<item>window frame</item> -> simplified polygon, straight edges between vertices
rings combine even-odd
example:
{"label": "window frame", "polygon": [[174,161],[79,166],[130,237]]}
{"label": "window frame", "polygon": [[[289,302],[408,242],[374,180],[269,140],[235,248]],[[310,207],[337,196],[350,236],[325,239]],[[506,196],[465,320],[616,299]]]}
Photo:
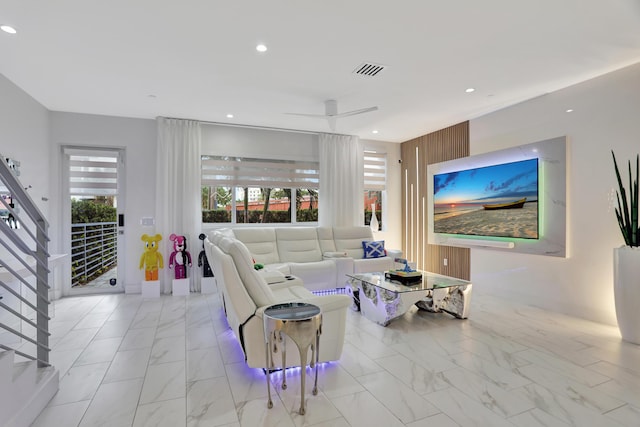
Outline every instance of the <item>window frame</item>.
{"label": "window frame", "polygon": [[[201,194],[203,188],[208,187],[212,190],[221,187],[230,189],[231,197],[230,205],[231,215],[230,222],[204,222],[204,214],[202,218],[202,225],[212,225],[247,226],[254,224],[278,224],[282,225],[317,224],[317,221],[298,221],[298,215],[295,196],[298,190],[312,190],[319,191],[319,163],[314,161],[283,160],[229,156],[201,155],[201,183],[200,188]],[[267,188],[289,191],[290,217],[288,222],[275,222],[243,223],[237,222],[238,203],[237,194],[239,190],[246,188],[255,188],[262,189]],[[316,209],[320,198],[316,197]],[[201,203],[201,211],[205,211]]]}
{"label": "window frame", "polygon": [[379,211],[376,206],[376,212],[381,212],[378,217],[379,225],[378,231],[384,231],[386,228],[386,186],[388,166],[387,157],[387,153],[382,153],[372,150],[364,150],[364,184],[363,199],[365,215],[364,224],[369,227],[371,223],[367,221],[367,210],[370,209],[370,205],[367,201],[371,192],[380,192],[380,198],[375,205],[379,205]]}

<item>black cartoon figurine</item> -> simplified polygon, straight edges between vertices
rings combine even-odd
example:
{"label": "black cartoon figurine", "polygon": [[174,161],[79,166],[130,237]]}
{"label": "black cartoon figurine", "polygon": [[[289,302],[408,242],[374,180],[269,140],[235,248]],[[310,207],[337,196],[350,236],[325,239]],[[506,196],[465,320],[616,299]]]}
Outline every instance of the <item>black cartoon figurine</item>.
{"label": "black cartoon figurine", "polygon": [[207,236],[203,233],[199,234],[199,239],[203,241],[203,248],[199,254],[198,259],[198,266],[203,268],[203,277],[213,277],[214,275],[207,259],[204,248],[204,240]]}

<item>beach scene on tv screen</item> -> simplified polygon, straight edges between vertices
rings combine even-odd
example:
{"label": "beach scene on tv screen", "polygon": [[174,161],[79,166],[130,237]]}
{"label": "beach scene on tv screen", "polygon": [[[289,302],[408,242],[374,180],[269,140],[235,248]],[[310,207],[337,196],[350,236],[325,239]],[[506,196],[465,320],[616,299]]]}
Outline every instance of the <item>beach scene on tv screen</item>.
{"label": "beach scene on tv screen", "polygon": [[434,175],[434,233],[538,239],[538,159],[526,160]]}

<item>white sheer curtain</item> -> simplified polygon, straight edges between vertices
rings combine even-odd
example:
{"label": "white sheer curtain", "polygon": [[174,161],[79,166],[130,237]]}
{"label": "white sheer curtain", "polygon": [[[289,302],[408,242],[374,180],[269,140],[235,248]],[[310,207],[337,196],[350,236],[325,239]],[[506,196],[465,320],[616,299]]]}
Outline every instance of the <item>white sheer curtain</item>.
{"label": "white sheer curtain", "polygon": [[362,144],[357,136],[353,136],[329,134],[319,134],[320,185],[319,194],[320,200],[318,218],[320,226],[348,226],[364,224],[364,209],[363,205],[364,189],[364,161],[363,156],[364,152]]}
{"label": "white sheer curtain", "polygon": [[[174,272],[168,268],[169,256],[173,250],[172,242],[168,239],[171,233],[187,236],[187,249],[191,255],[193,265],[197,265],[197,259],[200,249],[199,233],[201,228],[200,179],[201,144],[201,130],[199,122],[157,117],[157,136],[156,195],[156,232],[161,234],[163,239],[160,246],[166,266],[159,273],[163,293],[170,293]],[[196,268],[189,268],[188,273],[191,291],[200,291],[200,274]]]}

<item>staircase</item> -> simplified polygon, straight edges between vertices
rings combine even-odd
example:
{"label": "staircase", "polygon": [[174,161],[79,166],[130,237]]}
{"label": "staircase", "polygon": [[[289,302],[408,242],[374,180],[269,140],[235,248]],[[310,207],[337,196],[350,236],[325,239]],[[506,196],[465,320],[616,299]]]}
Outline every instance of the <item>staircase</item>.
{"label": "staircase", "polygon": [[17,178],[19,174],[16,163],[0,155],[0,209],[3,214],[0,224],[0,425],[8,427],[27,427],[33,422],[58,390],[59,380],[58,372],[49,362],[49,282],[48,223]]}
{"label": "staircase", "polygon": [[37,368],[37,361],[28,361],[16,362],[14,351],[2,351],[0,355],[0,414],[2,414],[0,422],[5,427],[25,427],[30,425],[45,407],[53,395],[57,392],[59,383],[58,372],[53,366]]}

